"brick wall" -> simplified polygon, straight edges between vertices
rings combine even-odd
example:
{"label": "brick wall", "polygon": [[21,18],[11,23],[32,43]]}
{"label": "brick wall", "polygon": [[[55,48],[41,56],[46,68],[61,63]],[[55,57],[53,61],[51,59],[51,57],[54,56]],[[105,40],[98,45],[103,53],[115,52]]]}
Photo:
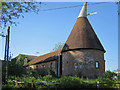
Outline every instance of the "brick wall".
{"label": "brick wall", "polygon": [[26,68],[28,69],[32,68],[30,69],[35,70],[36,68],[40,68],[43,69],[44,67],[44,71],[45,69],[48,73],[49,74],[51,73],[49,71],[51,67],[51,64],[53,64],[52,67],[52,71],[54,71],[57,76],[57,59],[56,61],[52,61],[39,64],[34,65],[30,65],[30,66]]}
{"label": "brick wall", "polygon": [[[105,71],[105,63],[104,56],[104,52],[99,50],[78,50],[80,51],[75,50],[77,51],[73,51],[63,52],[62,55],[62,74],[63,76],[68,75],[77,75],[78,73],[82,75],[80,76],[91,78],[96,78],[98,76],[102,76],[102,75]],[[99,66],[97,69],[96,66],[96,62],[99,62]]]}

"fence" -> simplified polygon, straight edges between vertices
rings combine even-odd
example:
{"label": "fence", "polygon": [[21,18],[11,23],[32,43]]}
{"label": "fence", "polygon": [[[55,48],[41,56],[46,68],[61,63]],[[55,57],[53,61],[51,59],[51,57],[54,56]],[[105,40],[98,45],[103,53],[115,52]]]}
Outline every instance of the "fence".
{"label": "fence", "polygon": [[[82,84],[83,86],[86,85],[91,85],[92,86],[93,85],[97,87],[95,88],[103,88],[99,86],[106,84],[107,85],[112,85],[113,83],[102,83],[101,84],[98,80],[96,84],[90,84],[86,83]],[[45,86],[46,83],[49,83],[54,84],[58,87],[60,87],[61,84],[58,82],[50,82],[43,81],[39,82],[40,84]],[[33,80],[30,84],[29,82],[30,86],[30,88],[35,88],[35,85],[33,84],[35,84]],[[22,84],[26,83],[24,82],[19,82],[15,80],[13,80],[17,85]],[[115,84],[119,86],[118,87],[117,86],[118,90],[120,90],[120,80],[118,83],[114,83]],[[37,83],[37,82],[36,81],[36,83]],[[88,88],[89,88],[89,87],[88,86]]]}
{"label": "fence", "polygon": [[[54,84],[59,87],[60,83],[58,82],[50,82],[42,81],[38,83],[41,83],[39,84],[46,86],[45,84],[48,83]],[[32,83],[28,83],[30,84],[30,88],[35,88],[34,81],[30,82]],[[22,84],[26,83],[24,82],[19,82],[15,80],[13,80],[17,85]],[[36,81],[36,83],[37,83],[37,82]]]}
{"label": "fence", "polygon": [[[98,81],[97,82],[97,88],[101,88],[100,85],[104,85],[104,84],[108,85],[112,85],[113,83],[101,83]],[[115,84],[117,85],[118,84],[118,89],[120,90],[120,80],[118,83],[114,83]]]}

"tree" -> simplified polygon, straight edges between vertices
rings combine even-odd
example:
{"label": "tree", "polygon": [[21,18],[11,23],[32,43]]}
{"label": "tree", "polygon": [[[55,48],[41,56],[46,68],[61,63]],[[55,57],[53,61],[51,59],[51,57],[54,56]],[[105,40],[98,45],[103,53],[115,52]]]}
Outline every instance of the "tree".
{"label": "tree", "polygon": [[63,48],[63,47],[65,43],[57,42],[59,43],[55,44],[55,48],[54,46],[53,51],[55,51]]}
{"label": "tree", "polygon": [[3,11],[0,10],[0,14],[2,12],[1,17],[2,17],[2,21],[1,18],[0,21],[1,23],[1,20],[4,27],[6,27],[8,25],[13,25],[13,23],[16,27],[17,23],[17,22],[14,21],[14,20],[19,18],[20,16],[24,18],[23,12],[24,13],[31,12],[32,11],[36,13],[38,13],[39,10],[41,5],[41,2],[4,2],[0,3],[0,9],[3,9],[1,10]]}
{"label": "tree", "polygon": [[[13,58],[12,60],[8,62],[8,76],[21,76],[26,73],[26,70],[24,66],[23,68],[25,56],[23,55],[22,54],[20,58],[18,62],[17,59],[18,58]],[[5,75],[5,65],[3,65],[3,73],[2,71],[3,75],[3,79]]]}
{"label": "tree", "polygon": [[117,76],[117,74],[113,72],[109,71],[106,71],[103,76],[103,78],[108,78],[112,80],[113,80],[114,76]]}
{"label": "tree", "polygon": [[101,83],[107,83],[105,84],[100,84],[100,86],[98,87],[103,88],[116,88],[117,86],[116,82],[117,84],[117,80],[114,79],[114,76],[117,76],[117,74],[113,72],[109,71],[106,71],[103,76],[98,78],[98,81]]}

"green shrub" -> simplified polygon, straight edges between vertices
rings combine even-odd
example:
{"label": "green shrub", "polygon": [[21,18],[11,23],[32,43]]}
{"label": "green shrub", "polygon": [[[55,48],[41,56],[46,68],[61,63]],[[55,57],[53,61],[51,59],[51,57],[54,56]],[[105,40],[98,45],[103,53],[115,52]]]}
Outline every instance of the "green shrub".
{"label": "green shrub", "polygon": [[113,80],[114,76],[117,76],[117,74],[113,72],[109,71],[106,71],[102,77],[103,78],[108,78],[112,80]]}
{"label": "green shrub", "polygon": [[25,76],[28,77],[32,77],[39,78],[39,75],[37,71],[36,70],[32,71],[34,70],[31,70],[27,71],[27,72]]}
{"label": "green shrub", "polygon": [[100,88],[116,88],[117,86],[118,85],[114,83],[116,83],[119,81],[115,80],[114,81],[114,77],[118,75],[117,74],[110,71],[106,71],[103,76],[97,79],[100,83]]}
{"label": "green shrub", "polygon": [[52,75],[47,75],[42,78],[46,81],[51,81],[53,79]]}
{"label": "green shrub", "polygon": [[82,83],[82,81],[79,77],[65,76],[63,77],[61,77],[60,80],[61,88],[80,88]]}
{"label": "green shrub", "polygon": [[[43,77],[41,76],[38,77],[40,78],[36,78],[32,76],[27,77],[23,77],[9,76],[8,79],[8,84],[4,85],[3,84],[3,88],[29,88],[31,87],[31,83],[33,82],[35,86],[35,88],[39,89],[40,88],[96,88],[97,84],[97,81],[101,82],[100,83],[100,88],[117,88],[117,86],[118,85],[114,84],[118,82],[118,80],[110,79],[115,75],[108,75],[108,73],[107,71],[107,74],[104,74],[108,76],[106,76],[96,79],[92,79],[86,80],[87,79],[82,79],[76,76],[75,77],[71,76],[65,76],[60,78],[56,78],[51,75],[47,75]],[[23,84],[19,84],[19,85],[14,82],[13,80],[15,80],[21,82],[26,82]],[[41,81],[50,82],[55,82],[53,83],[42,83]],[[54,84],[56,82],[57,82],[61,84],[57,86]],[[105,84],[102,84],[103,83]]]}
{"label": "green shrub", "polygon": [[34,69],[38,72],[39,75],[44,76],[48,74],[47,70],[44,68],[36,68],[38,69]]}
{"label": "green shrub", "polygon": [[77,74],[77,76],[81,78],[82,76],[82,71],[80,69]]}
{"label": "green shrub", "polygon": [[55,73],[50,67],[49,72],[50,70],[50,75],[53,75],[51,76],[56,77]]}
{"label": "green shrub", "polygon": [[115,85],[116,81],[112,80],[109,78],[98,78],[98,80],[100,83],[100,88],[113,88],[117,87],[117,85],[116,83]]}
{"label": "green shrub", "polygon": [[120,74],[116,75],[118,76],[118,80],[120,81]]}
{"label": "green shrub", "polygon": [[16,76],[20,76],[26,73],[26,70],[24,66],[23,68],[24,60],[25,56],[23,55],[21,55],[19,61],[17,61],[17,58],[12,59],[8,64],[8,75],[10,76],[15,75]]}

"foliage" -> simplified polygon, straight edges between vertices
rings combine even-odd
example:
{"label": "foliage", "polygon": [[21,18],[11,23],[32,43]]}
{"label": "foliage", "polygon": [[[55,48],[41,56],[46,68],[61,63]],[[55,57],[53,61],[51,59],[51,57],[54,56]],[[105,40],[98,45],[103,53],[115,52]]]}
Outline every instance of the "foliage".
{"label": "foliage", "polygon": [[64,44],[65,43],[57,42],[59,43],[55,44],[55,46],[53,50],[54,51],[58,50],[63,48]]}
{"label": "foliage", "polygon": [[23,13],[31,12],[32,11],[36,13],[38,13],[38,12],[40,8],[41,2],[2,2],[2,8],[1,6],[2,10],[2,22],[5,27],[6,27],[7,24],[12,24],[17,25],[17,23],[13,20],[19,18],[21,15],[24,19]]}
{"label": "foliage", "polygon": [[42,76],[44,76],[48,74],[47,70],[44,68],[36,68],[35,71],[37,71],[38,74]]}
{"label": "foliage", "polygon": [[81,87],[82,81],[79,77],[65,76],[63,77],[61,77],[60,80],[61,88],[77,88],[75,87],[80,88]]}
{"label": "foliage", "polygon": [[[8,84],[4,85],[3,84],[3,88],[30,88],[31,86],[31,84],[30,83],[36,79],[33,77],[22,77],[24,78],[13,76],[9,76],[8,79]],[[23,82],[25,83],[18,84],[14,81]]]}
{"label": "foliage", "polygon": [[101,84],[100,83],[100,88],[116,88],[117,86],[117,84],[115,84],[119,81],[115,80],[114,81],[114,76],[117,76],[117,74],[110,71],[106,71],[102,77],[98,78],[98,80]]}
{"label": "foliage", "polygon": [[120,82],[120,74],[118,74],[118,79]]}
{"label": "foliage", "polygon": [[[25,56],[23,55],[21,55],[19,61],[17,61],[17,58],[15,58],[8,62],[8,76],[21,76],[26,73],[26,69],[23,67],[24,61]],[[3,82],[5,82],[5,76],[6,70],[6,66],[4,63],[2,70],[2,76],[3,80],[2,78]]]}
{"label": "foliage", "polygon": [[56,77],[56,75],[54,71],[50,68],[49,72],[50,70],[50,75],[53,75],[51,76]]}
{"label": "foliage", "polygon": [[[113,78],[114,74],[111,72],[105,72],[104,76],[97,79],[82,79],[76,76],[65,76],[60,78],[56,78],[51,75],[47,75],[42,77],[43,76],[38,76],[40,77],[36,78],[32,76],[26,76],[22,77],[10,76],[8,82],[9,80],[9,83],[5,85],[3,85],[3,88],[7,88],[5,87],[10,88],[29,88],[31,87],[31,83],[33,82],[36,89],[45,88],[49,88],[47,89],[52,88],[96,88],[97,86],[97,81],[98,81],[101,83],[99,84],[100,88],[115,88],[119,87],[114,83],[118,83],[118,80],[111,79],[112,76]],[[23,84],[19,84],[19,85],[14,82],[13,80],[15,80],[21,82],[26,82]],[[60,83],[60,85],[57,85],[53,83]],[[108,75],[109,74],[111,75]],[[42,83],[43,82],[45,83]]]}
{"label": "foliage", "polygon": [[108,78],[112,80],[113,80],[114,76],[117,76],[117,74],[110,71],[106,71],[102,77],[104,78]]}
{"label": "foliage", "polygon": [[82,74],[82,71],[80,69],[77,74],[77,76],[81,78]]}
{"label": "foliage", "polygon": [[19,61],[17,61],[17,58],[12,59],[9,63],[8,66],[8,75],[12,75],[21,76],[23,74],[25,74],[26,70],[23,66],[24,62],[24,60],[25,56],[21,55]]}
{"label": "foliage", "polygon": [[36,70],[32,71],[34,70],[31,70],[27,71],[25,75],[27,76],[25,77],[33,77],[38,78],[39,76],[38,72]]}
{"label": "foliage", "polygon": [[117,87],[117,84],[114,84],[117,82],[108,78],[98,78],[98,79],[100,83],[100,88],[113,88]]}
{"label": "foliage", "polygon": [[46,81],[51,81],[53,77],[51,76],[53,75],[47,75],[42,78]]}

